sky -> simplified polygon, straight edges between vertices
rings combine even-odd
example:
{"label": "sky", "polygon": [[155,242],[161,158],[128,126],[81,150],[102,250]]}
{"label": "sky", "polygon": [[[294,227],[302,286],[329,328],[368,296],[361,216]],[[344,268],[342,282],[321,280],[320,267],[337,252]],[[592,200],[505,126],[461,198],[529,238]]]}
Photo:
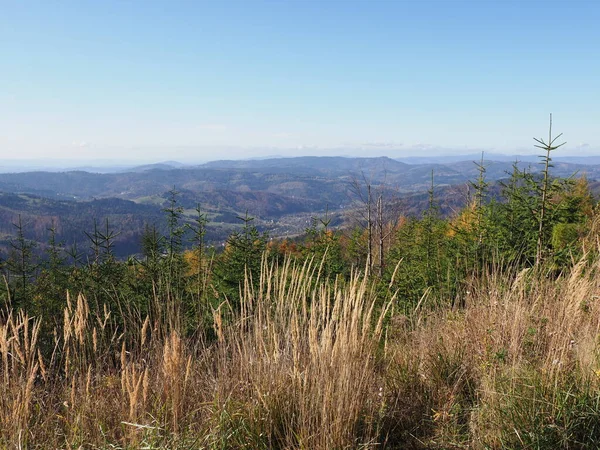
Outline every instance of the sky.
{"label": "sky", "polygon": [[553,114],[553,129],[567,141],[560,154],[600,154],[600,1],[475,1],[292,0],[286,1],[88,1],[64,2],[0,0],[0,160],[200,161],[230,158],[307,155],[418,156],[451,153],[533,153],[533,137],[548,137],[549,113]]}

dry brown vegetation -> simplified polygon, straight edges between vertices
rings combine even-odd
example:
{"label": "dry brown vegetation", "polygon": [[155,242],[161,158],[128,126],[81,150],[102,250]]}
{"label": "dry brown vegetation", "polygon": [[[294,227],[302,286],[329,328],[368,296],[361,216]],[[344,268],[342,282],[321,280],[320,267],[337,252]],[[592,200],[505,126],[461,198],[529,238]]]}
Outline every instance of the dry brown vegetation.
{"label": "dry brown vegetation", "polygon": [[288,261],[282,267],[264,264],[258,289],[247,283],[239,311],[224,302],[214,313],[214,340],[200,336],[185,339],[177,325],[177,313],[166,307],[172,317],[131,319],[126,327],[117,326],[109,310],[92,314],[84,296],[69,298],[61,330],[56,332],[47,357],[39,349],[40,318],[6,313],[0,322],[0,446],[7,448],[409,448],[597,448],[600,441],[599,341],[600,331],[600,277],[597,265],[582,261],[567,275],[552,278],[540,270],[510,271],[493,270],[474,281],[461,309],[430,307],[426,296],[409,317],[395,312],[398,299],[382,302],[366,280],[357,273],[347,282],[329,282],[319,279],[318,268],[310,264],[296,265]]}

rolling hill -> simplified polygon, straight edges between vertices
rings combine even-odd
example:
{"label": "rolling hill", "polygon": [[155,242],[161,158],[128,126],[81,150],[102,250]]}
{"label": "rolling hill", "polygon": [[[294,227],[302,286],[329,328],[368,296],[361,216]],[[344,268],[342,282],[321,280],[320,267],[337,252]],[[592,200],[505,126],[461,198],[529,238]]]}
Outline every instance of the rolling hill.
{"label": "rolling hill", "polygon": [[[256,218],[256,225],[276,236],[288,236],[302,233],[310,221],[310,216],[322,216],[327,209],[341,224],[359,205],[356,187],[369,183],[405,214],[419,214],[427,205],[427,191],[430,187],[433,171],[436,194],[443,214],[451,214],[463,205],[466,198],[464,184],[477,177],[477,169],[473,161],[449,161],[445,163],[410,164],[389,158],[299,157],[237,161],[221,160],[193,167],[179,167],[174,163],[143,166],[121,173],[91,173],[83,171],[51,172],[31,172],[0,174],[0,246],[6,246],[8,237],[15,232],[13,225],[19,215],[30,226],[29,237],[39,242],[47,240],[47,228],[54,222],[60,239],[66,242],[86,246],[85,232],[93,227],[94,220],[103,221],[107,218],[119,233],[120,254],[134,253],[139,250],[139,240],[145,224],[155,224],[164,228],[164,209],[169,191],[174,188],[179,192],[178,204],[185,209],[184,219],[191,221],[198,204],[209,220],[208,241],[219,246],[240,222],[237,217],[246,213]],[[558,161],[553,169],[555,175],[569,176],[575,173],[586,173],[590,180],[600,179],[600,165],[580,164]],[[489,182],[508,177],[514,163],[507,161],[485,161],[486,175]],[[535,163],[521,162],[518,167],[540,170]]]}

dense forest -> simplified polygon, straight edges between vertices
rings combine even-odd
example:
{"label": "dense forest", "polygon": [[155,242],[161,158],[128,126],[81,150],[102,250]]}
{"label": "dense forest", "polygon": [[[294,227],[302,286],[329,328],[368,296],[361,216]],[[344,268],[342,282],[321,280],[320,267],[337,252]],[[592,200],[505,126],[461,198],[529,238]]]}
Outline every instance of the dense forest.
{"label": "dense forest", "polygon": [[353,182],[355,220],[340,227],[326,209],[314,217],[300,236],[273,239],[248,213],[239,217],[223,248],[209,247],[210,219],[199,201],[194,215],[190,215],[190,194],[172,190],[162,211],[164,226],[153,226],[154,212],[142,204],[129,229],[140,231],[140,251],[127,258],[114,254],[120,235],[107,218],[80,232],[90,249],[65,246],[57,237],[53,220],[44,225],[48,237],[42,248],[28,237],[27,223],[18,218],[1,263],[3,282],[0,286],[0,447],[119,448],[596,448],[600,445],[599,236],[600,213],[585,177],[564,177],[554,174],[551,156],[559,141],[551,135],[538,141],[541,162],[534,170],[515,163],[502,182],[490,183],[485,158],[475,164],[475,177],[468,183],[465,206],[451,213],[438,195],[435,169],[428,174],[430,186],[417,215],[410,215],[364,177]]}

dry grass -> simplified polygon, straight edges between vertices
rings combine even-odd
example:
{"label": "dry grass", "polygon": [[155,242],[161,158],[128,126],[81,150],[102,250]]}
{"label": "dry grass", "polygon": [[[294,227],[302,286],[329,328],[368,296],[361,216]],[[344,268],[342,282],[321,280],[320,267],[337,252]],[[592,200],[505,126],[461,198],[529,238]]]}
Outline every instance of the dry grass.
{"label": "dry grass", "polygon": [[[271,269],[263,275],[258,292],[246,291],[241,316],[223,335],[215,355],[216,366],[212,376],[219,408],[240,407],[239,411],[229,411],[228,415],[241,414],[250,437],[269,447],[288,448],[336,448],[351,447],[359,442],[375,445],[377,421],[383,400],[376,396],[380,384],[376,369],[378,344],[381,340],[385,307],[375,314],[375,298],[369,293],[366,281],[355,276],[344,286],[313,285],[310,266],[292,267],[288,264],[281,270]],[[218,312],[216,323],[223,320]]]}
{"label": "dry grass", "polygon": [[114,322],[110,311],[93,314],[82,296],[67,301],[62,330],[55,334],[53,354],[43,359],[38,349],[39,320],[20,314],[5,314],[0,322],[0,448],[221,448],[598,448],[600,440],[599,345],[600,327],[600,278],[596,268],[578,264],[569,275],[553,279],[531,270],[512,275],[495,271],[473,283],[462,310],[428,309],[426,298],[411,318],[393,314],[393,305],[379,304],[368,282],[356,274],[350,281],[329,283],[318,280],[318,267],[286,263],[281,267],[264,266],[257,289],[247,282],[239,312],[224,303],[214,311],[215,342],[184,338],[171,319],[143,320],[125,332]]}

